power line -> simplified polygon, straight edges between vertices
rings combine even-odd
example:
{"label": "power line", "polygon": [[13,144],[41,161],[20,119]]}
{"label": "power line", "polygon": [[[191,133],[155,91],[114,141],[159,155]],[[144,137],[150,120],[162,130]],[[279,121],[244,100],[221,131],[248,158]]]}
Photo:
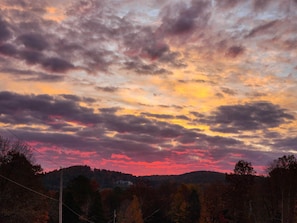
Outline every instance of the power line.
{"label": "power line", "polygon": [[19,186],[34,193],[47,198],[52,200],[57,201],[57,199],[51,197],[41,193],[32,189],[21,184],[6,177],[0,174],[0,178],[1,177],[6,180]]}
{"label": "power line", "polygon": [[[29,191],[38,195],[54,201],[58,202],[60,201],[56,199],[44,194],[37,191],[28,187],[17,182],[4,176],[0,174],[0,177],[4,179],[21,187]],[[80,218],[80,219],[90,223],[94,223],[83,216],[76,212],[67,205],[64,203],[62,203],[65,208],[66,208],[74,214]]]}
{"label": "power line", "polygon": [[[25,186],[6,177],[0,174],[0,178],[1,177],[21,187],[39,195],[58,202],[60,201],[56,199],[48,196],[32,189]],[[94,223],[83,216],[76,212],[67,205],[66,204],[62,202],[62,205],[65,207],[74,214],[80,218],[80,219],[90,223]],[[26,141],[22,139],[11,130],[6,128],[5,127],[6,132],[7,130],[8,132],[19,140],[22,141]],[[28,145],[29,147],[38,153],[40,153],[37,149],[32,146]],[[53,161],[54,160],[49,159],[49,161],[56,165],[58,165],[59,164]]]}

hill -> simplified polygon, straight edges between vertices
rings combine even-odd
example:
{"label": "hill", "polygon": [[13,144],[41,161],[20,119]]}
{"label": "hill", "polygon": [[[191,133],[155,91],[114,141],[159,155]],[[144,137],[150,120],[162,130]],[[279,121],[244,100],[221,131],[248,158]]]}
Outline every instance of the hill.
{"label": "hill", "polygon": [[179,175],[162,175],[144,176],[142,177],[143,179],[148,181],[155,185],[167,181],[179,183],[185,183],[202,184],[218,182],[224,182],[225,180],[225,174],[223,173],[208,171],[193,171],[195,172],[191,172]]}
{"label": "hill", "polygon": [[[116,182],[121,181],[129,181],[133,183],[141,182],[145,182],[153,186],[158,186],[164,182],[187,183],[201,184],[217,182],[225,182],[225,174],[217,172],[205,171],[197,171],[183,174],[179,175],[163,175],[141,176],[137,177],[130,174],[120,172],[101,169],[92,169],[88,166],[71,166],[63,169],[63,182],[65,187],[68,183],[68,182],[80,175],[82,175],[99,183],[100,188],[111,188],[115,186]],[[58,190],[59,186],[60,178],[60,170],[54,170],[43,175],[43,181],[46,188],[53,190]]]}

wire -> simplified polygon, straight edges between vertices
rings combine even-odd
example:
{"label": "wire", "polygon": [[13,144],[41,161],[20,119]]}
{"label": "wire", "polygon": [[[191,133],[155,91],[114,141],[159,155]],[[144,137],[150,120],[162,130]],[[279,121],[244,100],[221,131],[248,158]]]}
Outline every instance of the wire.
{"label": "wire", "polygon": [[0,178],[1,177],[6,180],[11,182],[19,186],[32,192],[39,195],[47,198],[52,200],[59,201],[56,199],[41,193],[30,188],[23,185],[8,178],[0,174]]}
{"label": "wire", "polygon": [[[56,199],[41,193],[28,187],[21,184],[4,176],[0,174],[0,177],[4,179],[21,187],[29,191],[41,196],[49,199],[55,201],[59,202],[60,201]],[[80,219],[90,223],[94,223],[83,216],[79,214],[72,209],[67,205],[63,203],[62,203],[64,207],[65,207],[69,210],[74,214],[77,215]]]}
{"label": "wire", "polygon": [[[43,194],[25,186],[10,179],[0,174],[0,178],[1,177],[21,187],[39,195],[58,202],[60,201],[56,199]],[[83,216],[79,214],[72,209],[67,205],[64,203],[61,204],[74,214],[78,216],[80,219],[90,223],[94,223]],[[4,129],[7,131],[19,140],[22,141],[24,141],[11,130],[6,128]],[[29,145],[28,144],[29,148],[30,148],[39,153],[41,153],[38,150],[33,147]],[[56,165],[58,165],[58,163],[54,162],[55,161],[49,159],[49,161]]]}

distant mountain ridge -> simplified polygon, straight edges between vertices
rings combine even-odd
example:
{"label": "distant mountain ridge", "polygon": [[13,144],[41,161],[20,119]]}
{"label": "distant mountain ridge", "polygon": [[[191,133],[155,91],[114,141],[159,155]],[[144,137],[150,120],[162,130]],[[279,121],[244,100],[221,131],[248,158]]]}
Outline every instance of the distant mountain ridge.
{"label": "distant mountain ridge", "polygon": [[201,184],[219,182],[224,182],[225,180],[225,175],[226,174],[217,172],[211,171],[195,171],[191,172],[178,175],[161,175],[143,176],[142,178],[147,180],[151,182],[159,182],[170,181],[178,183],[186,183]]}
{"label": "distant mountain ridge", "polygon": [[[141,176],[137,176],[120,172],[107,170],[103,169],[92,169],[88,166],[71,166],[63,169],[63,181],[65,186],[73,179],[81,175],[96,181],[100,186],[100,188],[110,188],[114,187],[117,181],[129,181],[133,183],[144,182],[153,186],[157,186],[165,182],[185,183],[202,184],[218,182],[225,182],[225,174],[217,172],[209,171],[196,171],[178,175],[163,175]],[[42,179],[45,186],[49,189],[54,190],[58,190],[59,186],[60,178],[60,170],[56,170],[43,174]]]}

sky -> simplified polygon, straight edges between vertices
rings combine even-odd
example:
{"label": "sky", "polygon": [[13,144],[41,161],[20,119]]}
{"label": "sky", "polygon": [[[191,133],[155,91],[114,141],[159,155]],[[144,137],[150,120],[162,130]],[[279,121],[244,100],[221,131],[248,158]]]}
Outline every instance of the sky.
{"label": "sky", "polygon": [[297,154],[297,0],[289,0],[92,0],[0,0],[0,135],[14,139],[20,139],[31,146],[35,161],[46,171],[77,165],[87,165],[92,168],[118,171],[135,175],[176,174],[202,170],[232,172],[237,161],[242,160],[250,162],[258,174],[265,174],[267,166],[275,159],[284,155]]}

